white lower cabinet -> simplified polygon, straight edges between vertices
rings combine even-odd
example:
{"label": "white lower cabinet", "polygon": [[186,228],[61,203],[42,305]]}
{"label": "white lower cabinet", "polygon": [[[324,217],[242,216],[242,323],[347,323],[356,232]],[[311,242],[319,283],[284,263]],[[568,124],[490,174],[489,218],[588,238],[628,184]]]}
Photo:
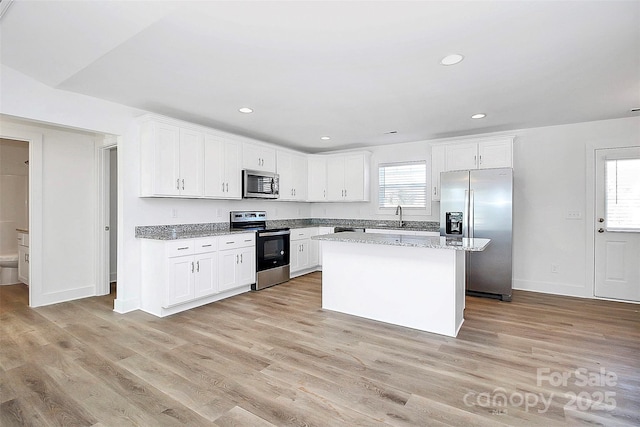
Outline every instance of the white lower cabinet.
{"label": "white lower cabinet", "polygon": [[142,239],[142,281],[141,308],[147,312],[162,317],[212,302],[250,290],[250,285],[255,282],[255,233],[242,233],[238,234],[191,239],[165,241]]}
{"label": "white lower cabinet", "polygon": [[242,234],[235,234],[221,237],[219,243],[219,266],[220,276],[219,288],[220,292],[255,283],[256,268],[255,251],[255,233],[244,233]]}
{"label": "white lower cabinet", "polygon": [[318,234],[318,227],[307,227],[309,228],[291,229],[290,259],[290,271],[292,275],[301,272],[308,272],[316,269],[319,264],[319,242],[310,238]]}

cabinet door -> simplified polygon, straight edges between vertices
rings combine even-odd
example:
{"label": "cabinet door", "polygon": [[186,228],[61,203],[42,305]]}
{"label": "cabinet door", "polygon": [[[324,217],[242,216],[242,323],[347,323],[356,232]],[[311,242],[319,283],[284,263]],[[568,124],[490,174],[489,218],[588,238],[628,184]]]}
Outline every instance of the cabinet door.
{"label": "cabinet door", "polygon": [[447,171],[468,170],[473,169],[477,169],[477,143],[466,143],[464,144],[454,144],[445,146],[445,166]]}
{"label": "cabinet door", "polygon": [[319,241],[310,239],[309,241],[308,250],[308,267],[314,267],[320,264],[319,256]]}
{"label": "cabinet door", "polygon": [[224,171],[225,193],[225,198],[234,199],[241,199],[241,166],[240,143],[233,141],[225,141],[224,146]]}
{"label": "cabinet door", "polygon": [[180,164],[179,168],[180,172],[180,195],[187,196],[200,196],[203,194],[204,166],[204,134],[186,129],[180,129]]}
{"label": "cabinet door", "polygon": [[268,147],[245,143],[247,144],[243,144],[243,168],[246,169],[260,171],[276,172],[276,153],[275,149]]}
{"label": "cabinet door", "polygon": [[169,266],[169,277],[166,298],[164,307],[168,307],[190,301],[194,298],[194,260],[193,256],[187,256],[183,257],[168,258]]}
{"label": "cabinet door", "polygon": [[277,151],[277,173],[279,174],[280,194],[279,200],[287,201],[288,200],[295,200],[294,188],[295,188],[294,182],[293,159],[293,155],[287,152]]}
{"label": "cabinet door", "polygon": [[344,199],[350,201],[365,201],[369,199],[369,195],[365,193],[365,159],[363,155],[354,155],[352,156],[345,156],[344,163]]}
{"label": "cabinet door", "polygon": [[512,167],[512,144],[511,140],[500,140],[496,141],[487,141],[478,143],[479,168],[483,169],[509,167]]}
{"label": "cabinet door", "polygon": [[431,201],[440,201],[440,173],[445,170],[445,146],[441,145],[437,145],[432,147],[431,163]]}
{"label": "cabinet door", "polygon": [[239,255],[238,274],[238,286],[242,286],[254,283],[256,282],[256,271],[255,248],[253,245],[252,247],[248,247],[242,248],[237,251]]}
{"label": "cabinet door", "polygon": [[160,123],[154,123],[151,134],[154,160],[152,173],[153,193],[157,195],[179,195],[180,189],[179,162],[180,156],[179,127]]}
{"label": "cabinet door", "polygon": [[206,135],[204,143],[204,156],[206,167],[203,173],[203,195],[206,197],[213,197],[220,198],[224,197],[225,191],[225,183],[224,179],[225,175],[225,159],[224,140],[212,135]]}
{"label": "cabinet door", "polygon": [[344,194],[345,158],[342,156],[332,156],[327,159],[327,201],[341,201],[345,198]]}
{"label": "cabinet door", "polygon": [[325,157],[320,157],[314,156],[308,158],[308,201],[327,201],[327,161]]}
{"label": "cabinet door", "polygon": [[219,260],[219,283],[218,290],[221,292],[237,287],[238,279],[239,252],[235,250],[227,250],[218,252]]}
{"label": "cabinet door", "polygon": [[293,166],[292,164],[293,175],[294,199],[300,201],[306,201],[308,194],[307,181],[308,183],[308,165],[306,156],[295,154],[293,156]]}
{"label": "cabinet door", "polygon": [[206,253],[195,256],[195,270],[194,297],[197,298],[212,295],[218,292],[218,254],[214,252]]}

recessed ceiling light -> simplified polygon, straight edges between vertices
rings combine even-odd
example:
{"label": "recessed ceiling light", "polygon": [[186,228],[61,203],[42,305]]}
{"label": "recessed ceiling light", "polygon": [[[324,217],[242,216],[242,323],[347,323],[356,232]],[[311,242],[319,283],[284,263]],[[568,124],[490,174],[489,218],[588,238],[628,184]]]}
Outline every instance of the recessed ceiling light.
{"label": "recessed ceiling light", "polygon": [[238,111],[244,113],[251,113],[254,111],[250,108],[246,107],[242,107],[241,109],[240,107]]}
{"label": "recessed ceiling light", "polygon": [[477,113],[479,114],[475,114],[470,117],[473,119],[481,119],[486,117],[486,114],[482,113]]}
{"label": "recessed ceiling light", "polygon": [[453,65],[460,63],[464,58],[463,55],[457,54],[452,54],[445,56],[440,62],[441,64],[446,66]]}
{"label": "recessed ceiling light", "polygon": [[332,139],[328,136],[323,136],[319,139],[324,140],[329,140]]}

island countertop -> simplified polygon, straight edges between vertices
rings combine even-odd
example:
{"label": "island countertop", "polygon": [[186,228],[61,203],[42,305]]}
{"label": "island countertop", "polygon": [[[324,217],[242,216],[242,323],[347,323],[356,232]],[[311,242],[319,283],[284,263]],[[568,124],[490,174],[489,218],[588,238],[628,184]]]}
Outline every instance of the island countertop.
{"label": "island countertop", "polygon": [[312,236],[313,240],[368,244],[395,246],[415,247],[420,248],[446,249],[477,252],[482,251],[489,245],[491,239],[475,238],[467,238],[453,239],[442,237],[420,236],[396,234],[392,233],[386,234],[355,232],[343,232],[316,236]]}

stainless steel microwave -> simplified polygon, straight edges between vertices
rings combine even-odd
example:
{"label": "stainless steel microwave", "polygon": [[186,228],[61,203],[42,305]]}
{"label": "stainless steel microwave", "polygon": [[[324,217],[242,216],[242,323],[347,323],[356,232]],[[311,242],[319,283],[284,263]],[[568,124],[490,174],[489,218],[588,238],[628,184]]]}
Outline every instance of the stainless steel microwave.
{"label": "stainless steel microwave", "polygon": [[278,174],[261,171],[243,170],[243,198],[262,198],[275,199],[279,197],[279,176]]}

